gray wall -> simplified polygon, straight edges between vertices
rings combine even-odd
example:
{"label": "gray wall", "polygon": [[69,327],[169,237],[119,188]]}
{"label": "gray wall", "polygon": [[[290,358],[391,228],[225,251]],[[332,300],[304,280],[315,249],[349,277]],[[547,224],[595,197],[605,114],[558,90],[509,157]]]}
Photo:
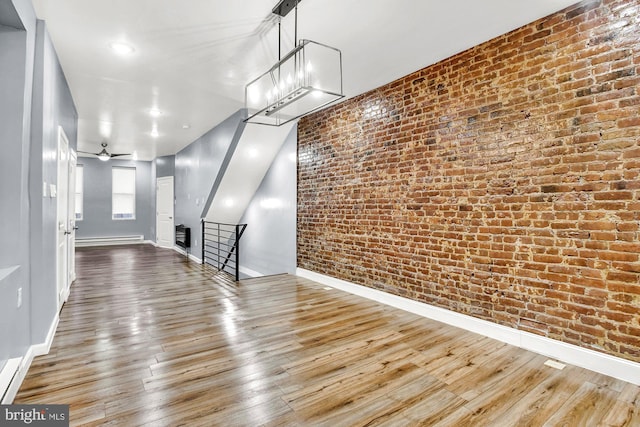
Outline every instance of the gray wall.
{"label": "gray wall", "polygon": [[191,251],[196,257],[201,258],[201,238],[200,219],[205,216],[212,199],[240,137],[246,123],[242,121],[247,111],[240,110],[182,150],[175,155],[175,174],[174,183],[176,203],[175,210],[175,224],[183,224],[191,229],[192,238]]}
{"label": "gray wall", "polygon": [[175,174],[175,154],[170,156],[165,156],[159,157],[154,160],[156,167],[156,178],[172,176],[176,175]]}
{"label": "gray wall", "polygon": [[[145,240],[153,240],[155,236],[155,211],[153,207],[155,198],[155,184],[152,172],[152,162],[114,159],[104,162],[96,158],[80,157],[77,164],[82,164],[84,169],[83,220],[77,222],[78,229],[76,233],[76,238],[99,237],[114,237],[134,235],[144,235]],[[112,220],[112,167],[136,167],[136,220]]]}
{"label": "gray wall", "polygon": [[240,263],[241,268],[247,268],[265,275],[283,273],[295,273],[296,265],[296,220],[297,194],[296,190],[297,180],[296,158],[297,144],[297,126],[295,126],[288,136],[270,168],[247,208],[240,222],[248,225],[241,240]]}
{"label": "gray wall", "polygon": [[31,301],[33,338],[34,342],[44,342],[57,310],[56,266],[57,210],[57,198],[43,198],[43,182],[57,184],[57,162],[58,126],[62,126],[69,140],[70,148],[75,150],[77,143],[77,114],[69,88],[43,21],[37,21],[37,28],[32,110],[31,147],[30,151],[31,163],[29,200],[31,205],[30,220],[31,257],[30,262],[32,297]]}
{"label": "gray wall", "polygon": [[[30,340],[30,334],[28,314],[28,298],[19,310],[16,305],[17,289],[21,287],[28,293],[29,272],[26,263],[28,255],[28,207],[26,196],[28,165],[25,161],[25,147],[28,151],[29,133],[25,133],[24,122],[29,122],[30,108],[30,97],[25,93],[31,90],[30,70],[26,67],[28,56],[33,54],[33,45],[27,37],[31,33],[22,28],[7,27],[3,25],[0,29],[0,106],[0,141],[3,152],[0,158],[0,228],[5,244],[0,245],[0,332],[0,363],[4,364],[7,359],[23,355]],[[22,27],[22,23],[16,21],[12,3],[5,0],[1,2],[4,8],[11,7],[14,13],[9,17],[7,12],[3,12],[3,22]]]}
{"label": "gray wall", "polygon": [[[56,155],[58,126],[64,126],[71,148],[76,148],[76,111],[63,73],[43,23],[38,22],[30,0],[0,0],[0,55],[0,138],[3,154],[0,158],[0,231],[8,244],[0,246],[0,271],[8,272],[7,267],[15,269],[4,279],[0,281],[0,366],[7,358],[23,356],[29,345],[43,343],[57,312],[55,255],[56,199],[43,198],[43,182],[57,185],[57,172]],[[17,309],[17,290],[22,287],[23,304]]]}

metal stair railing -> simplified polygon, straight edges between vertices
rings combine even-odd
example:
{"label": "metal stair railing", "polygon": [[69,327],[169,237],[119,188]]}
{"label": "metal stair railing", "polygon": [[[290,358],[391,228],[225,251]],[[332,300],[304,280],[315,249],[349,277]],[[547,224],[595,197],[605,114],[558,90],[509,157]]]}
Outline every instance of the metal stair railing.
{"label": "metal stair railing", "polygon": [[207,221],[203,219],[201,220],[202,238],[202,262],[214,267],[219,271],[223,271],[234,276],[237,282],[239,279],[239,270],[240,240],[248,224],[230,224]]}

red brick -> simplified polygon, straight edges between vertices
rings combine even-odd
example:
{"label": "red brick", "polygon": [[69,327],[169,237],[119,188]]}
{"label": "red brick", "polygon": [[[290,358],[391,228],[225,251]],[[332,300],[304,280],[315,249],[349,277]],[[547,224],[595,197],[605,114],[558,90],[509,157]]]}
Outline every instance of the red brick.
{"label": "red brick", "polygon": [[[640,293],[640,120],[638,116],[640,73],[640,26],[631,26],[620,11],[637,6],[637,0],[606,0],[582,3],[494,39],[382,87],[301,119],[298,125],[299,154],[298,175],[298,266],[470,315],[640,362],[639,326],[630,324],[637,312]],[[612,36],[611,28],[623,29]]]}

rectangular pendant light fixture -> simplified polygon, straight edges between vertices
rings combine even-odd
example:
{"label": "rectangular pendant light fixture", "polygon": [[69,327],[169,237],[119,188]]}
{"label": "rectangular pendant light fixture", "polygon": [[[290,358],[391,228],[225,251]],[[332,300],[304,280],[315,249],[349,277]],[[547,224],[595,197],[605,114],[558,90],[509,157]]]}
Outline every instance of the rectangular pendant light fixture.
{"label": "rectangular pendant light fixture", "polygon": [[[342,82],[342,61],[341,50],[309,40],[301,40],[299,44],[282,58],[266,72],[245,86],[245,105],[248,111],[248,116],[244,122],[275,126],[282,125],[328,105],[333,102],[344,97]],[[276,14],[287,13],[297,5],[296,0],[283,0],[273,9]]]}

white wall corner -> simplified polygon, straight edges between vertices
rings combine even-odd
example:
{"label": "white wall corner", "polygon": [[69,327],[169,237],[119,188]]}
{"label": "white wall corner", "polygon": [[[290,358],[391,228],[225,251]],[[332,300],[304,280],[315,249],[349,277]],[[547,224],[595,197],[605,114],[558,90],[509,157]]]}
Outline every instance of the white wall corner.
{"label": "white wall corner", "polygon": [[640,386],[640,363],[635,362],[545,337],[539,336],[532,333],[511,328],[449,310],[363,286],[301,268],[296,268],[296,275],[334,288],[397,308],[434,320],[510,344],[573,365],[587,369],[625,381]]}

